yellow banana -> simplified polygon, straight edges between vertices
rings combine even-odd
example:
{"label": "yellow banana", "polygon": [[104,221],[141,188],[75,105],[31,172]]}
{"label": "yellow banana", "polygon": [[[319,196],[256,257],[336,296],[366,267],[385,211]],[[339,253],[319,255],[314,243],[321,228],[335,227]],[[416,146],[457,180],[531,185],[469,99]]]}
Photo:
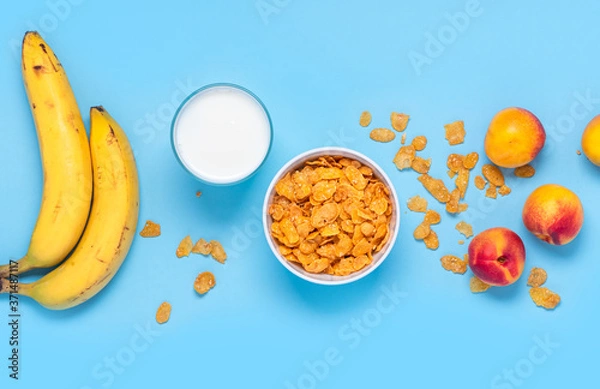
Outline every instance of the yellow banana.
{"label": "yellow banana", "polygon": [[[24,36],[22,54],[22,69],[25,86],[36,127],[44,174],[43,195],[39,214],[27,254],[19,262],[17,273],[21,273],[33,268],[42,268],[55,266],[63,260],[77,243],[81,236],[89,214],[92,192],[92,178],[89,145],[83,121],[63,67],[51,49],[37,32],[29,32]],[[0,266],[0,277],[6,277],[9,272],[8,265]]]}
{"label": "yellow banana", "polygon": [[[89,221],[81,239],[71,256],[58,267],[34,283],[17,284],[17,293],[31,297],[47,308],[57,310],[70,308],[80,304],[92,297],[102,289],[117,272],[128,253],[136,231],[138,219],[139,200],[138,176],[134,158],[130,145],[124,132],[114,119],[101,107],[91,108],[91,122],[90,145],[94,178],[94,193]],[[0,280],[0,292],[10,292],[9,280]]]}

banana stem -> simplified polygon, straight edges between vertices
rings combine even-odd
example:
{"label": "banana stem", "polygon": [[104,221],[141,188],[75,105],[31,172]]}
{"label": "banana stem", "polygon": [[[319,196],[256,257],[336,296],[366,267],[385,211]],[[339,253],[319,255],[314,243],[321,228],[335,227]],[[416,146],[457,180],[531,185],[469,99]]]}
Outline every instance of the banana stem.
{"label": "banana stem", "polygon": [[24,295],[28,295],[28,291],[30,290],[30,284],[17,283],[16,285],[8,279],[4,278],[0,278],[0,294],[5,294],[10,293]]}
{"label": "banana stem", "polygon": [[15,262],[11,262],[11,263],[0,266],[0,278],[9,278],[13,274],[19,275],[33,268],[29,259],[27,255]]}

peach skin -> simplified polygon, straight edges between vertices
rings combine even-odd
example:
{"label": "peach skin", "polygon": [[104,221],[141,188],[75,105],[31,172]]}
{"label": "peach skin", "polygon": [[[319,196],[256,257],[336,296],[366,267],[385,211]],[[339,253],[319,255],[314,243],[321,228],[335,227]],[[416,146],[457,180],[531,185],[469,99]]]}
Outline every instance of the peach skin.
{"label": "peach skin", "polygon": [[545,144],[546,136],[544,128],[539,120],[534,114],[527,110],[522,108],[511,107],[498,112],[492,120],[485,137],[484,146],[486,154],[491,161],[498,166],[506,168],[516,168],[530,163],[539,153]]}
{"label": "peach skin", "polygon": [[584,211],[580,200],[576,194],[570,190],[562,186],[554,184],[549,184],[541,186],[532,192],[525,202],[523,209],[522,216],[525,227],[537,237],[542,240],[553,245],[563,245],[572,241],[578,234],[582,227],[584,219]]}
{"label": "peach skin", "polygon": [[526,258],[526,253],[524,245],[521,239],[516,233],[509,229],[501,227],[496,227],[484,231],[477,235],[471,242],[468,249],[469,257],[469,265],[474,274],[482,281],[490,285],[497,286],[506,286],[512,284],[520,278],[523,272]]}
{"label": "peach skin", "polygon": [[599,116],[594,117],[586,127],[583,133],[581,143],[583,152],[590,161],[595,165],[600,166],[600,114]]}

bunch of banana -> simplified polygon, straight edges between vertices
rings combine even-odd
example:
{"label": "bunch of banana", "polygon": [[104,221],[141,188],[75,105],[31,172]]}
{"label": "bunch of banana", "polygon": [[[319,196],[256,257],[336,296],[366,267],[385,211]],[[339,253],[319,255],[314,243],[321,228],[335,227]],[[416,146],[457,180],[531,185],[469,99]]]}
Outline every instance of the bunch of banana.
{"label": "bunch of banana", "polygon": [[[36,124],[44,168],[44,192],[41,211],[27,255],[19,261],[19,273],[34,268],[51,267],[65,260],[62,264],[35,282],[17,285],[18,293],[32,298],[45,307],[56,310],[65,309],[81,304],[102,290],[117,272],[128,253],[137,228],[139,204],[138,176],[134,157],[126,135],[116,121],[101,107],[93,107],[90,112],[91,124],[89,146],[77,106],[61,64],[48,46],[37,33],[28,32],[23,42],[23,68],[25,83]],[[0,293],[10,292],[9,281],[0,277]],[[7,274],[7,267],[2,267],[3,275]],[[93,199],[89,205],[93,186]],[[71,255],[64,260],[74,247]]]}

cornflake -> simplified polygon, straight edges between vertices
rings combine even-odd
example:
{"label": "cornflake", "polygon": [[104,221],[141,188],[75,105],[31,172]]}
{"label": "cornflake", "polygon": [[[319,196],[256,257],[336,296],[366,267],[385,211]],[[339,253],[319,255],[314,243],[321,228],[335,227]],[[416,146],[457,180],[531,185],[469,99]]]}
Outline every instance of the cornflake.
{"label": "cornflake", "polygon": [[212,244],[206,241],[205,239],[201,238],[196,242],[192,248],[192,253],[197,254],[205,255],[205,256],[210,254],[212,250]]}
{"label": "cornflake", "polygon": [[462,168],[458,171],[458,175],[455,182],[456,188],[458,188],[460,193],[460,197],[462,200],[465,196],[469,181],[470,176],[470,172],[468,169]]}
{"label": "cornflake", "polygon": [[417,195],[411,198],[407,201],[407,205],[409,209],[410,210],[414,212],[426,212],[427,210],[428,203],[426,199],[421,197]]}
{"label": "cornflake", "polygon": [[416,137],[415,137],[411,143],[415,148],[416,151],[420,151],[424,150],[427,144],[427,139],[425,136],[421,135]]}
{"label": "cornflake", "polygon": [[580,150],[576,150],[576,154],[579,155],[583,154],[582,153]]}
{"label": "cornflake", "polygon": [[155,223],[149,220],[148,220],[140,233],[140,236],[146,238],[157,237],[161,235],[161,228],[160,224]]}
{"label": "cornflake", "polygon": [[397,131],[401,132],[405,130],[407,126],[410,116],[406,114],[400,113],[392,112],[390,119],[391,121],[392,127]]}
{"label": "cornflake", "polygon": [[439,241],[437,233],[435,231],[431,230],[431,232],[428,236],[423,239],[424,242],[426,247],[431,250],[437,250],[439,247]]}
{"label": "cornflake", "polygon": [[541,268],[534,267],[533,269],[532,267],[530,274],[528,278],[527,285],[534,287],[539,287],[543,285],[546,281],[547,279],[547,274],[545,270]]}
{"label": "cornflake", "polygon": [[407,168],[410,168],[416,156],[416,150],[412,144],[410,145],[401,147],[396,154],[393,160],[394,163],[399,170],[403,170]]}
{"label": "cornflake", "polygon": [[458,244],[460,245],[464,245],[465,241],[463,240],[458,240]]}
{"label": "cornflake", "polygon": [[463,166],[467,169],[472,170],[476,165],[479,159],[479,154],[476,152],[472,152],[468,154],[464,158],[463,162]]}
{"label": "cornflake", "polygon": [[544,308],[548,310],[555,309],[558,304],[560,303],[561,299],[559,295],[551,291],[547,288],[543,287],[532,287],[529,291],[531,297],[533,301],[536,305]]}
{"label": "cornflake", "polygon": [[413,237],[417,240],[423,240],[428,236],[430,235],[432,231],[429,223],[424,222],[419,225],[416,228],[413,233]]}
{"label": "cornflake", "polygon": [[437,211],[433,210],[427,210],[425,216],[424,221],[428,223],[429,224],[439,224],[441,221],[441,216]]}
{"label": "cornflake", "polygon": [[212,246],[210,253],[213,258],[222,264],[224,264],[227,258],[227,255],[223,247],[220,242],[215,240],[212,240],[208,243]]}
{"label": "cornflake", "polygon": [[176,251],[176,255],[178,258],[187,257],[191,252],[193,247],[193,243],[190,236],[188,235],[181,241]]}
{"label": "cornflake", "polygon": [[210,272],[207,271],[199,274],[195,280],[194,284],[194,288],[196,292],[202,295],[207,293],[210,290],[216,285],[216,281],[214,275]]}
{"label": "cornflake", "polygon": [[396,136],[394,132],[388,129],[384,128],[377,128],[372,130],[370,134],[370,138],[375,141],[383,143],[387,143],[392,141],[396,138],[394,137]]}
{"label": "cornflake", "polygon": [[368,111],[364,111],[361,115],[359,120],[359,124],[363,127],[366,127],[370,125],[372,118],[372,116],[370,112]]}
{"label": "cornflake", "polygon": [[472,293],[480,293],[485,292],[492,287],[491,286],[491,285],[485,283],[478,278],[474,276],[470,279],[470,289]]}
{"label": "cornflake", "polygon": [[534,167],[530,165],[526,165],[519,167],[515,168],[514,173],[515,176],[521,178],[530,178],[534,176],[536,171]]}
{"label": "cornflake", "polygon": [[502,185],[498,190],[498,194],[505,196],[511,193],[511,189],[505,184],[506,185]]}
{"label": "cornflake", "polygon": [[416,156],[413,161],[411,165],[412,169],[418,173],[423,174],[425,174],[429,172],[432,163],[431,158],[430,158],[426,160],[418,156]]}
{"label": "cornflake", "polygon": [[464,121],[457,121],[452,123],[451,123],[444,126],[446,132],[445,137],[448,141],[449,145],[457,145],[463,143],[466,132],[464,128]]}
{"label": "cornflake", "polygon": [[491,183],[490,183],[485,195],[486,197],[496,199],[497,197],[497,187]]}
{"label": "cornflake", "polygon": [[447,162],[447,166],[452,172],[457,173],[462,169],[464,168],[464,156],[463,156],[459,154],[453,153],[448,155]]}
{"label": "cornflake", "polygon": [[427,174],[422,174],[418,179],[434,198],[436,198],[439,202],[444,203],[448,202],[450,199],[450,193],[442,180],[433,178]]}
{"label": "cornflake", "polygon": [[472,236],[474,235],[472,226],[468,223],[464,221],[461,221],[457,223],[455,227],[457,231],[461,233],[463,235],[468,239]]}
{"label": "cornflake", "polygon": [[199,197],[197,198],[201,197],[202,193],[201,191],[197,191],[196,193],[196,197]]}
{"label": "cornflake", "polygon": [[505,184],[504,176],[501,170],[497,166],[490,164],[485,164],[482,168],[482,172],[484,177],[493,185],[497,187],[500,187]]}
{"label": "cornflake", "polygon": [[442,266],[445,270],[450,271],[457,274],[464,274],[467,270],[468,260],[463,260],[458,257],[451,255],[446,255],[441,258],[441,262]]}
{"label": "cornflake", "polygon": [[484,189],[487,183],[485,179],[479,175],[475,177],[474,182],[477,189],[482,190]]}
{"label": "cornflake", "polygon": [[163,302],[159,307],[157,310],[155,317],[158,324],[163,324],[167,322],[169,320],[172,308],[169,302]]}
{"label": "cornflake", "polygon": [[404,145],[405,145],[407,136],[406,133],[403,133],[401,139],[401,144]]}

